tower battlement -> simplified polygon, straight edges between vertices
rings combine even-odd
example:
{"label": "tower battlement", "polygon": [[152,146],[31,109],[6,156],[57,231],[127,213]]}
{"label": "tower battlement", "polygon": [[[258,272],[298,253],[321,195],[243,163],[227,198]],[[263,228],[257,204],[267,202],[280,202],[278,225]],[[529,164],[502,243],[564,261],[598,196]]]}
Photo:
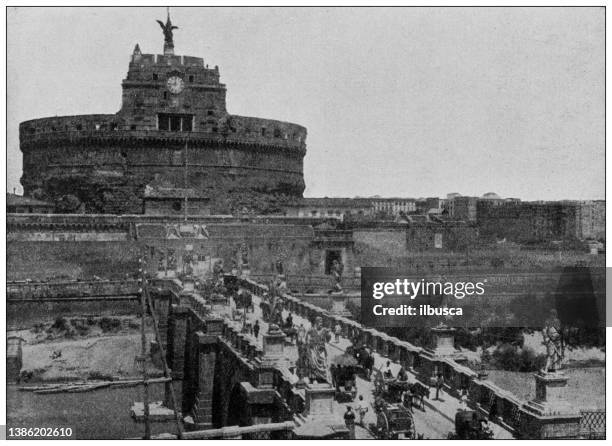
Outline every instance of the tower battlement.
{"label": "tower battlement", "polygon": [[[200,57],[189,56],[185,55],[171,55],[134,53],[131,57],[130,64],[145,66],[158,65],[176,65],[188,67],[194,67],[207,68],[204,63],[204,59]],[[216,66],[211,71],[218,71],[218,66]]]}
{"label": "tower battlement", "polygon": [[180,77],[186,84],[199,85],[217,85],[226,87],[220,83],[219,67],[215,66],[211,68],[204,64],[204,59],[199,57],[180,55],[144,54],[140,53],[138,44],[131,57],[127,75],[123,85],[128,85],[132,82],[141,82],[146,81],[158,84],[167,82],[167,79],[173,75]]}

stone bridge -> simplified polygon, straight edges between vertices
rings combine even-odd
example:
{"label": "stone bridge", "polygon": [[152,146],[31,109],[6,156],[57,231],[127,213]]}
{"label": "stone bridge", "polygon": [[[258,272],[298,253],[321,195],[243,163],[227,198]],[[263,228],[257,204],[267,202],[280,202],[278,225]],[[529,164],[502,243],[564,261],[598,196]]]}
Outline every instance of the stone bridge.
{"label": "stone bridge", "polygon": [[[290,353],[285,346],[284,337],[264,332],[262,342],[242,330],[242,324],[222,315],[229,302],[211,302],[195,292],[184,290],[179,280],[154,280],[154,305],[162,323],[162,331],[167,331],[167,358],[174,377],[183,380],[181,406],[183,416],[192,416],[195,429],[221,428],[227,426],[296,421],[296,432],[308,432],[307,425],[315,409],[317,395],[305,388],[298,388]],[[370,347],[381,365],[389,359],[397,370],[401,365],[416,379],[428,385],[437,373],[444,374],[446,391],[449,396],[444,403],[428,402],[430,410],[427,414],[419,414],[421,426],[444,425],[436,434],[452,431],[454,416],[458,407],[459,391],[469,389],[469,406],[490,418],[496,438],[559,438],[578,437],[585,421],[580,413],[554,416],[538,414],[531,409],[529,404],[495,385],[468,367],[462,357],[453,353],[451,331],[437,333],[437,346],[431,349],[421,348],[287,294],[283,294],[285,313],[292,312],[295,321],[309,322],[320,316],[328,328],[342,326],[342,342],[332,348],[342,349],[350,344],[349,340],[362,340]],[[307,434],[302,438],[341,437],[346,435],[342,430],[341,416],[343,407],[330,402],[327,430],[320,427],[318,435]],[[240,285],[250,291],[257,299],[267,292],[267,287],[251,280],[241,278]],[[286,430],[267,434],[275,438],[289,435]],[[592,419],[597,418],[597,414],[584,414]],[[437,417],[441,420],[433,423],[429,420]],[[362,432],[362,438],[368,438],[368,433]]]}

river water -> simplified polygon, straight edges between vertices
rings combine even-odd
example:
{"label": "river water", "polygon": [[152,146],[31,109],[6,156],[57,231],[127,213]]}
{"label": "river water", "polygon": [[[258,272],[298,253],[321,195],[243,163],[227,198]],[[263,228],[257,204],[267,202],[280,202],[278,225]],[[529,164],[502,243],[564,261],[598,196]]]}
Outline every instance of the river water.
{"label": "river water", "polygon": [[[134,421],[130,414],[130,409],[134,402],[143,400],[143,386],[125,388],[103,389],[80,393],[37,394],[30,392],[19,391],[15,385],[7,385],[7,427],[71,427],[77,439],[111,439],[142,438],[144,431],[144,423]],[[174,421],[152,423],[151,429],[153,434],[168,433],[177,433]],[[164,384],[154,384],[149,386],[150,401],[161,401],[164,396]],[[179,385],[176,391],[180,392]]]}

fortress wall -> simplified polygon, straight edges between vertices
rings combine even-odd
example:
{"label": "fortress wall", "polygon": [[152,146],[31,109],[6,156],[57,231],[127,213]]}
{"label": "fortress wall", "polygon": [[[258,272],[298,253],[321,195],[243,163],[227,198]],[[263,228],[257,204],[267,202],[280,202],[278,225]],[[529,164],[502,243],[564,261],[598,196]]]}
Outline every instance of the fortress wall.
{"label": "fortress wall", "polygon": [[105,278],[124,278],[126,273],[137,271],[140,246],[136,241],[91,241],[77,242],[55,241],[9,241],[7,243],[7,281],[30,279],[34,281],[47,279],[61,276],[68,279],[85,278],[91,278],[95,275]]}
{"label": "fortress wall", "polygon": [[[26,196],[33,194],[47,200],[57,200],[68,194],[77,196],[85,205],[85,212],[102,213],[142,213],[144,188],[148,183],[163,187],[184,187],[185,160],[187,156],[188,185],[215,200],[226,194],[240,200],[243,192],[261,195],[278,194],[301,197],[304,189],[303,166],[306,131],[303,127],[283,122],[241,117],[225,123],[234,130],[227,134],[196,132],[179,134],[152,130],[121,130],[122,124],[120,118],[114,115],[90,115],[81,117],[46,118],[22,123],[19,131],[24,161],[22,182]],[[227,212],[220,208],[215,212]]]}
{"label": "fortress wall", "polygon": [[[76,195],[86,206],[86,212],[125,213],[142,214],[145,185],[152,184],[163,187],[182,187],[184,183],[184,155],[182,151],[163,147],[139,147],[106,145],[86,148],[73,146],[28,151],[24,153],[24,173],[22,181],[26,195],[40,189],[45,193],[44,199],[56,200],[67,194]],[[222,194],[234,195],[238,191],[260,194],[280,193],[300,197],[305,187],[303,178],[301,157],[237,149],[209,148],[193,148],[188,151],[188,185],[211,197],[213,201]]]}
{"label": "fortress wall", "polygon": [[[373,248],[390,256],[396,256],[407,255],[406,242],[406,233],[405,229],[375,229],[377,228],[365,229],[354,229],[353,233],[353,237],[355,244],[363,244]],[[367,266],[380,266],[372,264]]]}
{"label": "fortress wall", "polygon": [[[66,139],[72,140],[91,137],[110,138],[166,138],[170,140],[184,140],[188,138],[194,142],[200,139],[222,142],[238,142],[291,148],[304,155],[307,132],[306,128],[297,124],[269,119],[221,114],[212,116],[196,117],[194,132],[179,133],[164,131],[158,131],[156,127],[139,128],[133,129],[127,122],[133,118],[121,113],[116,114],[104,114],[82,115],[43,118],[26,121],[20,124],[20,142],[22,147],[38,143],[45,144]],[[212,121],[219,125],[216,132],[211,128],[199,125]],[[221,124],[228,127],[223,129]]]}
{"label": "fortress wall", "polygon": [[[58,224],[55,230],[24,227],[9,229],[7,245],[7,280],[12,281],[29,279],[35,281],[61,277],[66,279],[91,278],[95,275],[106,279],[125,278],[127,273],[132,275],[138,270],[138,257],[144,253],[144,245],[175,249],[177,253],[187,243],[193,244],[196,253],[209,258],[221,258],[224,262],[226,271],[230,270],[239,248],[244,244],[248,247],[248,261],[252,273],[275,274],[275,260],[281,259],[288,273],[299,274],[308,274],[312,271],[311,250],[313,232],[310,225],[229,223],[206,225],[211,237],[207,240],[168,240],[160,239],[134,240],[132,232],[126,228],[121,241],[105,240],[106,237],[116,237],[120,232],[116,229],[85,232],[81,229],[69,229]],[[93,234],[97,234],[98,240],[92,241],[87,239]]]}

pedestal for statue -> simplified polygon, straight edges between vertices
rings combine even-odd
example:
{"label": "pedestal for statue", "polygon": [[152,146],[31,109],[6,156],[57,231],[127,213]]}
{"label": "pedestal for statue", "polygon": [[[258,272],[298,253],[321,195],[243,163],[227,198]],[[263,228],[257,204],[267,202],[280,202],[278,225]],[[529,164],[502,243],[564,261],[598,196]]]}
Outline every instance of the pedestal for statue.
{"label": "pedestal for statue", "polygon": [[344,422],[342,414],[334,412],[334,404],[335,390],[329,383],[309,383],[304,390],[306,403],[304,414],[297,419],[298,426],[294,431],[297,437],[301,439],[342,438],[348,438],[348,430]]}
{"label": "pedestal for statue", "polygon": [[334,292],[330,293],[330,298],[332,303],[331,312],[332,314],[339,315],[345,317],[350,317],[351,315],[350,311],[347,310],[347,302],[348,298],[346,294],[341,291],[339,292]]}
{"label": "pedestal for statue", "polygon": [[535,398],[526,404],[534,412],[543,415],[555,415],[561,413],[571,412],[572,410],[570,403],[565,397],[567,382],[567,377],[561,372],[551,372],[545,373],[539,372],[534,375],[536,383],[536,394]]}
{"label": "pedestal for statue", "polygon": [[250,276],[250,268],[248,264],[244,265],[242,265],[240,271],[240,277],[244,279],[248,279]]}
{"label": "pedestal for statue", "polygon": [[454,336],[456,329],[443,325],[439,325],[431,330],[433,335],[434,341],[432,352],[437,356],[452,356],[457,354],[459,352],[455,349],[454,342]]}
{"label": "pedestal for statue", "polygon": [[183,292],[190,293],[190,292],[194,292],[195,288],[195,280],[190,276],[186,276],[182,279],[183,291]]}
{"label": "pedestal for statue", "polygon": [[564,438],[578,438],[580,429],[580,412],[566,399],[567,378],[561,371],[544,373],[540,372],[534,374],[536,385],[536,397],[524,405],[524,409],[534,416],[530,423],[525,423],[524,436],[543,439]]}
{"label": "pedestal for statue", "polygon": [[163,51],[165,56],[169,56],[174,55],[174,45],[166,42],[165,41]]}
{"label": "pedestal for statue", "polygon": [[263,336],[263,344],[264,356],[267,358],[276,359],[280,359],[284,358],[284,345],[286,336],[275,324],[270,324],[268,330]]}
{"label": "pedestal for statue", "polygon": [[433,385],[437,379],[438,372],[442,372],[441,365],[444,360],[448,359],[452,359],[457,362],[462,362],[466,360],[465,356],[460,353],[454,346],[454,336],[457,329],[441,324],[431,329],[433,336],[433,345],[423,350],[422,354],[423,360],[417,371],[421,378]]}
{"label": "pedestal for statue", "polygon": [[317,418],[321,418],[325,419],[333,415],[333,404],[335,393],[335,389],[330,385],[326,383],[321,384],[317,383],[311,383],[306,386],[305,392],[306,400],[306,407],[305,411],[307,416]]}

